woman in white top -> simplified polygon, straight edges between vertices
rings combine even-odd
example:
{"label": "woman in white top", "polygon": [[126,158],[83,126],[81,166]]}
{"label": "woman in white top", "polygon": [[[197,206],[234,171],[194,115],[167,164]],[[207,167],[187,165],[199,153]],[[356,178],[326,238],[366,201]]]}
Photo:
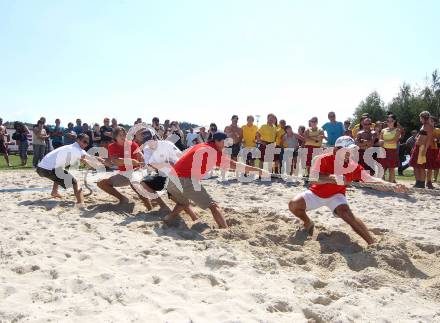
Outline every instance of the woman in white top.
{"label": "woman in white top", "polygon": [[[162,199],[156,192],[162,191],[166,187],[168,175],[172,171],[172,167],[177,161],[181,157],[182,153],[178,147],[168,140],[159,140],[152,130],[147,130],[143,132],[143,139],[144,143],[143,147],[144,161],[146,166],[152,169],[157,173],[144,177],[141,182],[142,188],[148,192],[144,197],[150,199],[159,205],[162,210],[171,211]],[[197,216],[189,205],[183,210],[188,213],[193,220],[197,220]],[[146,192],[137,192],[143,195]]]}

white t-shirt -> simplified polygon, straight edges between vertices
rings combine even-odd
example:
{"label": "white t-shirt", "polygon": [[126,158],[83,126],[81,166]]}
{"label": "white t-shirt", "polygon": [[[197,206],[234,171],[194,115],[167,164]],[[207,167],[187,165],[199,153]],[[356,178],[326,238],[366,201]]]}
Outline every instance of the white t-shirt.
{"label": "white t-shirt", "polygon": [[186,139],[187,143],[187,147],[191,147],[195,145],[196,143],[193,141],[198,138],[198,134],[194,133],[188,133]]}
{"label": "white t-shirt", "polygon": [[69,165],[71,165],[77,162],[84,156],[87,154],[80,146],[76,141],[75,143],[68,145],[63,146],[54,150],[49,153],[42,159],[38,165],[38,167],[48,170],[52,170],[56,168],[63,168]]}
{"label": "white t-shirt", "polygon": [[[172,142],[165,140],[157,140],[157,146],[154,150],[150,148],[146,145],[143,151],[145,164],[168,163],[175,164],[182,154],[182,153]],[[171,166],[166,166],[160,169],[161,175],[168,175],[171,170]]]}

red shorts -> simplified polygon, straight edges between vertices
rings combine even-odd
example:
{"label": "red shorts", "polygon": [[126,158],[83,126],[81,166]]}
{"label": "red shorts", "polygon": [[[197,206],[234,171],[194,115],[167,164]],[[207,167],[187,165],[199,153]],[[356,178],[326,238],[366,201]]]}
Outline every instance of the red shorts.
{"label": "red shorts", "polygon": [[313,157],[317,156],[321,154],[323,150],[319,147],[307,145],[305,145],[304,148],[307,148],[307,155],[306,166],[311,168]]}
{"label": "red shorts", "polygon": [[438,169],[440,168],[439,149],[433,149],[429,148],[427,151],[427,154],[426,159],[427,159],[425,167],[427,169]]}
{"label": "red shorts", "polygon": [[384,148],[386,152],[385,158],[379,158],[379,162],[382,166],[385,169],[389,169],[399,167],[399,161],[398,150],[396,149],[392,149]]}
{"label": "red shorts", "polygon": [[409,165],[414,168],[421,168],[425,169],[426,165],[426,163],[422,164],[418,164],[417,162],[419,153],[419,150],[420,146],[415,146],[412,151],[411,154],[410,158]]}

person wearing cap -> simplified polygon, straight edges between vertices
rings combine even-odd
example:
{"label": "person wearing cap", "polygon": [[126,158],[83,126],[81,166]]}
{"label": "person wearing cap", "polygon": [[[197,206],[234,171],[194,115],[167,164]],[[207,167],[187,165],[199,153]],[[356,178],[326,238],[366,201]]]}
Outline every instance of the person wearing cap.
{"label": "person wearing cap", "polygon": [[[364,119],[370,118],[371,120],[369,113],[365,113],[361,115],[360,121],[357,125],[356,123],[351,130],[352,136],[354,138],[356,138],[358,132],[361,128],[361,123],[362,123]],[[371,128],[374,129],[376,128],[376,124],[374,123],[372,123]],[[378,134],[380,132],[379,130]]]}
{"label": "person wearing cap", "polygon": [[314,228],[314,223],[308,216],[306,212],[325,206],[335,215],[339,217],[352,227],[352,229],[364,239],[369,244],[374,243],[374,239],[363,222],[358,218],[354,216],[348,204],[346,197],[346,186],[352,181],[361,181],[369,183],[380,184],[376,189],[383,191],[406,192],[406,187],[400,184],[389,183],[374,177],[363,171],[363,167],[353,160],[351,156],[352,151],[357,148],[354,140],[350,137],[346,136],[342,136],[336,140],[333,152],[326,153],[319,156],[315,159],[312,170],[309,189],[293,198],[288,205],[290,211],[297,217],[303,221],[305,229],[312,236]]}
{"label": "person wearing cap", "polygon": [[233,115],[231,119],[231,125],[225,127],[224,132],[228,137],[232,139],[232,149],[231,158],[236,161],[241,149],[241,144],[243,137],[243,133],[242,129],[238,125],[238,121],[239,119],[237,115]]}
{"label": "person wearing cap", "polygon": [[264,175],[268,176],[267,173],[257,168],[233,161],[224,153],[226,134],[221,132],[216,132],[213,136],[211,142],[199,144],[186,151],[175,164],[172,171],[169,175],[169,182],[167,188],[168,192],[176,203],[176,205],[172,212],[163,219],[166,223],[171,224],[178,215],[185,207],[189,206],[191,201],[201,208],[210,210],[216,222],[220,228],[227,228],[227,223],[217,203],[206,190],[200,182],[205,175],[216,167],[220,168],[224,170],[231,169],[236,169],[238,165],[246,172],[257,172],[260,176]]}
{"label": "person wearing cap", "polygon": [[[139,182],[145,192],[138,188],[137,184],[133,184],[139,194],[150,200],[155,204],[159,205],[161,211],[171,211],[157,192],[164,190],[167,185],[167,178],[172,169],[172,167],[178,160],[183,153],[171,142],[167,140],[160,140],[156,134],[154,129],[149,128],[143,130],[142,135],[143,154],[145,166],[154,172],[144,178]],[[189,214],[192,219],[196,220],[197,216],[189,204],[185,207],[184,211]]]}

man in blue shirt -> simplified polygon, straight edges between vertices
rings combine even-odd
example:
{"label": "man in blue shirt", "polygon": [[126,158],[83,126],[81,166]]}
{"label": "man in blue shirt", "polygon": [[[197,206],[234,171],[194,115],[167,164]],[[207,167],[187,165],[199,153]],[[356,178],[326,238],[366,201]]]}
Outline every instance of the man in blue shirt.
{"label": "man in blue shirt", "polygon": [[60,124],[60,119],[56,119],[55,122],[55,126],[51,127],[50,130],[50,134],[52,141],[52,145],[55,150],[63,145],[64,127],[61,127]]}
{"label": "man in blue shirt", "polygon": [[335,112],[329,112],[328,115],[329,122],[325,123],[322,127],[322,129],[326,132],[327,136],[327,144],[329,147],[333,147],[335,143],[338,138],[344,135],[344,126],[342,122],[340,122],[336,121],[336,117]]}
{"label": "man in blue shirt", "polygon": [[76,119],[76,125],[73,129],[74,132],[75,130],[76,135],[78,135],[84,133],[84,132],[81,119]]}

